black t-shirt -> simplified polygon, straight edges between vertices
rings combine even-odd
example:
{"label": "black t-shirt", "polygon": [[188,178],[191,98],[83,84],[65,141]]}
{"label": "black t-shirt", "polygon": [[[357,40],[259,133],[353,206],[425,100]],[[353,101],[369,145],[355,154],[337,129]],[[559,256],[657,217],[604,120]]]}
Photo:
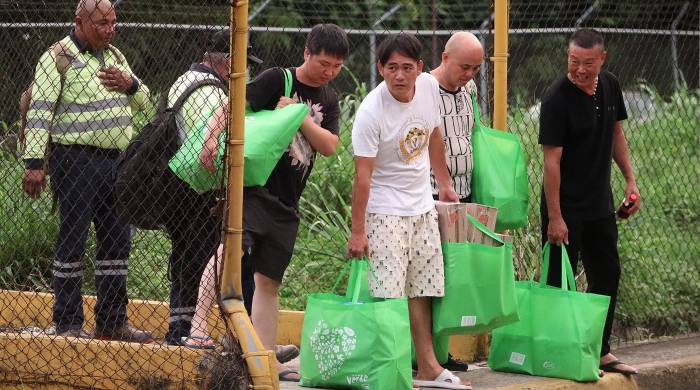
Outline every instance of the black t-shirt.
{"label": "black t-shirt", "polygon": [[[565,76],[554,83],[545,94],[541,104],[539,143],[545,145],[562,146],[561,168],[560,203],[563,215],[576,215],[586,219],[595,219],[607,216],[614,212],[612,193],[610,186],[614,128],[616,122],[627,119],[627,114],[618,80],[610,72],[602,71],[599,76],[596,92],[593,96],[588,95],[574,84]],[[546,200],[543,193],[541,207],[546,212]]]}
{"label": "black t-shirt", "polygon": [[[267,189],[284,203],[296,209],[307,180],[311,172],[317,153],[299,130],[286,151],[278,162],[265,185]],[[339,121],[340,111],[338,97],[334,90],[326,85],[319,87],[314,87],[301,83],[296,76],[296,68],[290,68],[293,78],[291,93],[292,99],[308,105],[311,117],[315,123],[334,134],[339,134]],[[247,100],[252,110],[257,111],[264,109],[271,110],[275,108],[280,98],[284,93],[284,77],[282,68],[272,68],[263,72],[246,86]]]}

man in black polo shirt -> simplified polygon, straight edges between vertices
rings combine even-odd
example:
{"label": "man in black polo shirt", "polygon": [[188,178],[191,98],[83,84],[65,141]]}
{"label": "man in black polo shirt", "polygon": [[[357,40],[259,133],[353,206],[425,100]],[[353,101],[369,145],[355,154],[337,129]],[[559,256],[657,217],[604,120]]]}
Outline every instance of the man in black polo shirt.
{"label": "man in black polo shirt", "polygon": [[[610,72],[600,71],[606,56],[602,34],[594,30],[582,29],[575,32],[570,39],[568,49],[568,73],[551,86],[542,101],[539,139],[544,155],[544,182],[541,206],[542,222],[542,239],[556,245],[566,244],[574,270],[580,258],[585,270],[589,292],[611,296],[602,342],[600,366],[605,371],[622,373],[628,375],[636,373],[636,369],[619,361],[610,351],[609,340],[613,320],[620,274],[620,267],[617,246],[618,235],[611,186],[611,162],[614,158],[626,181],[625,200],[633,194],[638,198],[628,211],[631,216],[639,209],[641,200],[629,157],[627,144],[620,122],[628,118],[618,80]],[[560,275],[560,252],[552,251],[548,285],[559,285],[556,275]]]}

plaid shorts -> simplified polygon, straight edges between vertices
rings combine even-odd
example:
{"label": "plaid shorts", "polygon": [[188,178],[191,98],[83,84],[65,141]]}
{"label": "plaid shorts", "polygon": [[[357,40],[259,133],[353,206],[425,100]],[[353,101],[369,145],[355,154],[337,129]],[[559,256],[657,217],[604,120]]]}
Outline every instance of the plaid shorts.
{"label": "plaid shorts", "polygon": [[382,298],[417,297],[440,297],[444,295],[444,269],[437,218],[437,213],[434,209],[424,214],[416,216],[399,216],[368,213],[366,217],[366,228],[369,251],[369,259],[374,275],[369,277],[369,287],[373,296]]}

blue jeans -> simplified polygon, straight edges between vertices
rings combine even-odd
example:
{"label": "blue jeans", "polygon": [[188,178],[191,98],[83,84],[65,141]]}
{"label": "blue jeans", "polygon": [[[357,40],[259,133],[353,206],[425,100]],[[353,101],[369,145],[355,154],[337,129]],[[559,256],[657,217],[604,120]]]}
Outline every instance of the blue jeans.
{"label": "blue jeans", "polygon": [[60,225],[52,269],[53,273],[52,284],[55,295],[53,319],[58,332],[82,328],[84,319],[81,289],[83,278],[82,260],[90,224],[94,223],[97,242],[95,265],[95,283],[97,291],[97,300],[95,311],[97,332],[108,332],[125,324],[127,320],[126,311],[127,300],[126,279],[130,246],[130,225],[120,222],[116,216],[113,192],[113,181],[114,163],[119,151],[89,147],[56,145],[50,159],[51,187],[57,196],[60,215]]}

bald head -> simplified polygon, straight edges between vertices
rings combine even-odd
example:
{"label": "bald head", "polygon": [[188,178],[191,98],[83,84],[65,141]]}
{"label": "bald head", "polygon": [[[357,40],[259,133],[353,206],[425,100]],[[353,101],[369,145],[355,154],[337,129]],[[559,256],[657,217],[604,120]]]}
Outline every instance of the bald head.
{"label": "bald head", "polygon": [[[475,54],[479,57],[483,57],[483,49],[480,41],[475,35],[469,32],[458,32],[453,34],[447,42],[444,51],[449,54],[456,55],[457,53],[464,52],[471,54]],[[479,63],[481,62],[481,58],[479,58]]]}
{"label": "bald head", "polygon": [[438,80],[443,87],[449,90],[454,91],[465,85],[472,80],[480,68],[484,56],[483,48],[479,40],[474,34],[467,32],[458,32],[453,34],[447,42],[444,50],[442,54],[442,62],[438,68],[431,72]]}
{"label": "bald head", "polygon": [[108,0],[80,0],[76,9],[75,16],[80,16],[84,18],[89,17],[99,10],[102,13],[108,12],[113,8],[111,2]]}
{"label": "bald head", "polygon": [[114,36],[116,20],[116,13],[113,6],[109,0],[80,0],[76,8],[75,17],[75,33],[78,39],[89,47],[96,50],[100,50],[108,46]]}

